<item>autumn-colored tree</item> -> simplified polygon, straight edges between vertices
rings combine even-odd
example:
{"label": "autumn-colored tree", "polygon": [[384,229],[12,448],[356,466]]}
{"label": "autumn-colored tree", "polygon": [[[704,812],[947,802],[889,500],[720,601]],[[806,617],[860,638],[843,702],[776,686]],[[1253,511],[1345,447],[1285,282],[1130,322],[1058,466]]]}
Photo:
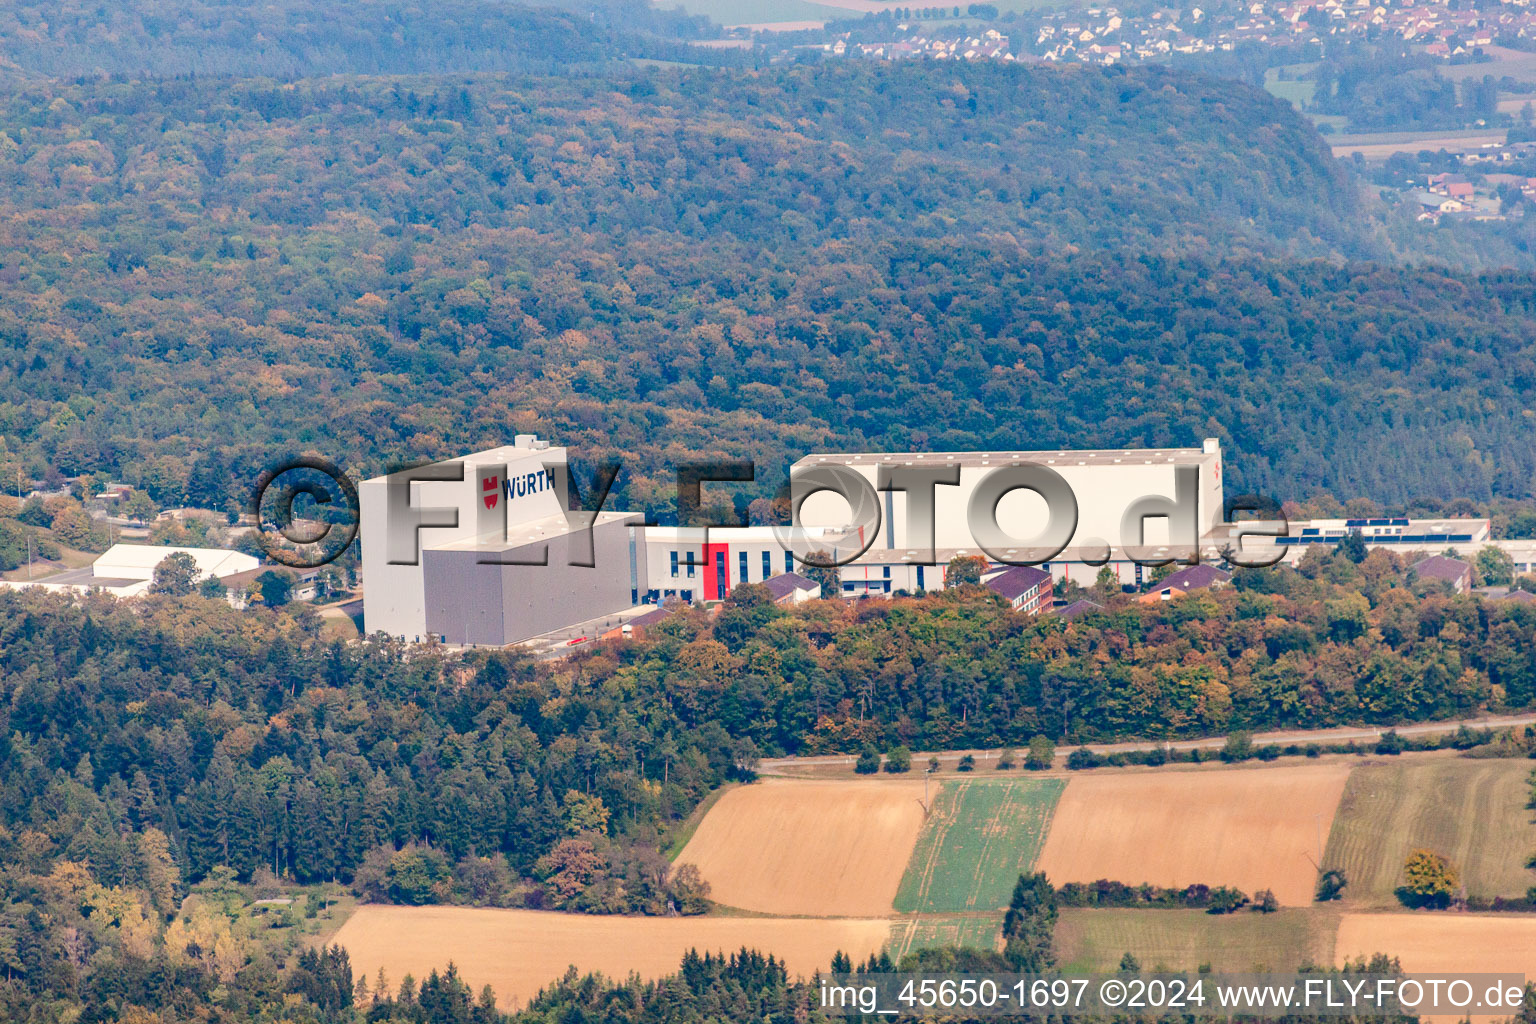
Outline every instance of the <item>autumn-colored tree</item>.
{"label": "autumn-colored tree", "polygon": [[957,555],[951,559],[946,568],[944,578],[946,589],[971,584],[979,584],[989,565],[988,560],[981,556],[965,556]]}
{"label": "autumn-colored tree", "polygon": [[583,838],[569,838],[561,841],[547,854],[539,859],[534,869],[546,882],[556,897],[562,904],[571,900],[592,884],[604,863],[604,859],[591,841]]}
{"label": "autumn-colored tree", "polygon": [[574,790],[568,790],[563,799],[563,816],[567,832],[572,835],[579,835],[586,832],[606,834],[611,814],[601,798]]}
{"label": "autumn-colored tree", "polygon": [[1411,851],[1404,864],[1404,884],[1399,890],[1399,896],[1408,904],[1418,906],[1448,906],[1459,885],[1459,874],[1453,864],[1445,857],[1428,849],[1420,848]]}
{"label": "autumn-colored tree", "polygon": [[196,589],[201,573],[193,556],[185,552],[173,552],[161,560],[155,567],[150,587],[151,592],[177,596],[189,595]]}

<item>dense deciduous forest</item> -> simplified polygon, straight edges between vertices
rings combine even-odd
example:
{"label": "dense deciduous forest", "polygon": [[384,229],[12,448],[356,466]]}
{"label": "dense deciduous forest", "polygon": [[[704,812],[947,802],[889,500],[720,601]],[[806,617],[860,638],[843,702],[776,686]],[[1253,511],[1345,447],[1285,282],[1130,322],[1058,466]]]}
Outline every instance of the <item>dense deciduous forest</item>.
{"label": "dense deciduous forest", "polygon": [[[244,878],[264,869],[302,881],[352,880],[362,868],[378,897],[417,903],[463,898],[473,878],[449,876],[456,863],[503,854],[516,877],[502,881],[497,899],[598,911],[657,909],[693,898],[655,857],[655,848],[712,786],[752,770],[760,754],[855,752],[866,744],[932,749],[1023,744],[1038,734],[1073,742],[1433,718],[1536,705],[1531,656],[1536,610],[1440,593],[1438,584],[1413,581],[1393,554],[1376,551],[1357,564],[1340,553],[1290,569],[1241,571],[1236,588],[1148,606],[1111,595],[1107,611],[1069,623],[1014,614],[978,586],[907,601],[777,607],[744,586],[718,616],[683,611],[656,629],[653,643],[624,643],[549,665],[498,652],[461,661],[381,643],[322,643],[310,611],[236,613],[217,600],[153,598],[141,610],[103,598],[78,603],[31,593],[1,592],[0,665],[10,683],[0,711],[4,824],[40,872],[57,860],[91,863],[104,885],[135,878],[134,837],[156,829],[188,881],[226,864]],[[441,852],[442,865],[368,863],[369,850],[418,843]],[[390,873],[411,868],[433,875],[425,889],[404,891]]]}
{"label": "dense deciduous forest", "polygon": [[[309,610],[244,612],[196,597],[74,601],[30,592],[0,592],[0,895],[0,962],[12,980],[0,992],[15,1007],[43,998],[170,1007],[208,997],[228,1011],[292,985],[322,1003],[333,964],[319,959],[278,980],[273,952],[213,909],[237,878],[348,882],[364,898],[411,903],[456,901],[610,912],[702,909],[707,894],[687,870],[672,871],[660,849],[710,787],[753,770],[759,753],[852,751],[867,743],[925,748],[1012,744],[1043,734],[1076,741],[1448,716],[1536,705],[1530,661],[1536,614],[1529,606],[1452,596],[1440,584],[1413,580],[1390,553],[1376,551],[1357,563],[1342,552],[1306,559],[1298,569],[1242,571],[1234,588],[1147,606],[1105,594],[1106,611],[1070,622],[1021,616],[975,585],[910,601],[771,605],[756,586],[740,586],[718,616],[681,611],[645,642],[619,641],[563,662],[536,664],[510,653],[479,653],[462,660],[385,643],[323,644]],[[461,981],[434,979],[431,998],[469,999]],[[202,900],[189,911],[179,899],[193,885]],[[404,1012],[389,992],[378,1015]]]}
{"label": "dense deciduous forest", "polygon": [[[495,5],[177,3],[15,5],[0,14],[0,50],[11,85],[0,104],[0,476],[114,475],[167,504],[238,508],[256,473],[278,455],[310,448],[369,474],[395,461],[450,456],[530,431],[629,466],[612,503],[667,515],[677,463],[696,456],[755,457],[764,494],[787,462],[810,450],[1225,444],[1230,492],[1486,502],[1504,530],[1528,532],[1536,460],[1525,441],[1536,404],[1532,277],[1389,264],[1400,255],[1531,266],[1529,228],[1416,242],[1364,206],[1316,133],[1286,105],[1248,87],[1173,70],[857,64],[731,70],[627,65],[628,57],[675,57],[699,23],[621,2],[581,16]],[[1068,623],[1014,614],[979,587],[891,602],[776,607],[745,587],[715,616],[683,611],[638,643],[611,644],[553,665],[485,651],[461,658],[379,642],[327,643],[308,609],[232,610],[220,601],[153,596],[135,604],[0,592],[0,1018],[39,1021],[498,1021],[501,1015],[451,973],[358,1002],[344,955],[308,951],[292,965],[218,908],[274,877],[401,903],[454,902],[608,912],[699,912],[708,891],[662,854],[709,791],[773,754],[1086,741],[1435,717],[1536,705],[1532,609],[1447,594],[1379,551],[1357,563],[1337,553],[1162,606],[1101,593],[1106,610]],[[652,984],[571,978],[525,1012],[526,1021],[822,1018],[778,965],[745,951],[732,960],[689,958],[678,976]],[[49,542],[103,546],[71,502],[48,513]],[[40,501],[0,522],[0,563],[21,561]],[[1047,931],[1011,917],[1010,949]],[[167,77],[206,70],[272,78]]]}
{"label": "dense deciduous forest", "polygon": [[1343,497],[1528,495],[1536,465],[1522,438],[1529,406],[1530,279],[1290,259],[1387,252],[1318,138],[1288,107],[1253,90],[1164,70],[846,65],[743,74],[704,70],[657,72],[617,81],[333,80],[287,86],[195,80],[27,86],[0,108],[0,239],[0,428],[7,474],[110,472],[146,489],[160,504],[236,505],[276,451],[315,447],[365,473],[394,460],[450,456],[532,429],[590,455],[627,458],[617,500],[653,512],[669,510],[675,462],[691,454],[756,457],[766,492],[785,463],[809,450],[1181,445],[1221,436],[1236,485],[1291,499],[1323,487]]}
{"label": "dense deciduous forest", "polygon": [[574,72],[613,68],[634,57],[705,63],[740,62],[737,53],[688,47],[684,40],[708,35],[707,20],[655,8],[639,0],[594,0],[574,9],[473,0],[440,0],[431,4],[337,0],[323,5],[297,0],[250,5],[210,0],[134,0],[106,5],[85,0],[9,4],[0,15],[0,53],[8,69],[55,77],[113,74],[255,76],[283,79],[313,75],[490,72]]}

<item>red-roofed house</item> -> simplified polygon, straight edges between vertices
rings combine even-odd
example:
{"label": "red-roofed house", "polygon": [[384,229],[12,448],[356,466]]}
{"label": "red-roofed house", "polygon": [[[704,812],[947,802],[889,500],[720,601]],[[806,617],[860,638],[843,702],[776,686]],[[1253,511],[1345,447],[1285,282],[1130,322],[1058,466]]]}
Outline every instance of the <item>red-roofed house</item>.
{"label": "red-roofed house", "polygon": [[1003,598],[1016,610],[1031,614],[1038,614],[1051,606],[1053,592],[1052,575],[1047,571],[1030,566],[1014,566],[1005,570],[983,577],[983,584]]}
{"label": "red-roofed house", "polygon": [[1469,563],[1442,555],[1433,555],[1413,563],[1410,568],[1418,577],[1437,580],[1449,583],[1455,593],[1467,593],[1471,587],[1471,567]]}
{"label": "red-roofed house", "polygon": [[1232,574],[1204,563],[1185,567],[1171,574],[1155,585],[1151,591],[1138,599],[1143,603],[1169,600],[1173,597],[1194,591],[1225,586],[1230,580]]}

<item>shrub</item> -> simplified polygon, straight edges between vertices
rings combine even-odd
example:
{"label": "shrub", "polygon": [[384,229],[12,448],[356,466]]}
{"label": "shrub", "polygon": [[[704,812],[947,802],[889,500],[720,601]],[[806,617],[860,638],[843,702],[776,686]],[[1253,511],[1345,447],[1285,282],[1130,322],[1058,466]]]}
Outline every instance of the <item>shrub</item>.
{"label": "shrub", "polygon": [[1320,877],[1315,896],[1316,901],[1325,902],[1339,899],[1347,883],[1345,873],[1339,869],[1330,869],[1323,872]]}
{"label": "shrub", "polygon": [[1254,756],[1254,751],[1251,736],[1245,732],[1234,732],[1228,736],[1220,755],[1223,761],[1230,763],[1245,761]]}
{"label": "shrub", "polygon": [[956,770],[962,772],[970,772],[974,770],[975,766],[975,759],[973,755],[969,754],[965,754],[960,759]]}
{"label": "shrub", "polygon": [[1381,735],[1375,747],[1375,753],[1379,755],[1388,755],[1395,756],[1400,754],[1407,746],[1406,741],[1394,730],[1390,730]]}
{"label": "shrub", "polygon": [[1042,735],[1032,738],[1029,744],[1025,765],[1029,770],[1046,770],[1054,766],[1055,754],[1055,745],[1050,739]]}
{"label": "shrub", "polygon": [[904,773],[910,770],[912,762],[911,751],[906,746],[897,746],[888,753],[884,769],[888,773]]}
{"label": "shrub", "polygon": [[445,901],[451,874],[446,858],[436,849],[412,844],[395,853],[389,862],[387,891],[392,902],[408,905],[420,905]]}
{"label": "shrub", "polygon": [[1072,752],[1067,759],[1066,765],[1069,770],[1081,770],[1096,767],[1099,762],[1095,754],[1086,747],[1080,747]]}
{"label": "shrub", "polygon": [[855,762],[855,772],[861,774],[872,774],[880,770],[881,759],[879,753],[872,747],[865,747]]}
{"label": "shrub", "polygon": [[1231,914],[1249,902],[1248,897],[1239,890],[1228,886],[1221,886],[1211,890],[1207,913],[1214,914]]}
{"label": "shrub", "polygon": [[1214,903],[1236,904],[1229,909],[1212,912],[1226,913],[1248,903],[1247,894],[1230,887],[1212,888],[1203,884],[1166,888],[1145,883],[1137,886],[1101,878],[1093,883],[1066,883],[1058,891],[1058,901],[1062,906],[1096,908],[1122,908],[1211,909]]}
{"label": "shrub", "polygon": [[1013,749],[1007,749],[1001,753],[995,765],[995,770],[1009,770],[1015,767],[1017,755]]}

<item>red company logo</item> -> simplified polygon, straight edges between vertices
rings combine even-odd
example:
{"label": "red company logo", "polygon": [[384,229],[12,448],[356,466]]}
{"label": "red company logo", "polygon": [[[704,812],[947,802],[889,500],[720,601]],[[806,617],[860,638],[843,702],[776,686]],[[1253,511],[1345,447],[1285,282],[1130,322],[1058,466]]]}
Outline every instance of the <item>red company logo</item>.
{"label": "red company logo", "polygon": [[486,477],[482,480],[483,501],[486,509],[493,510],[498,503],[500,490],[499,477],[494,475]]}

